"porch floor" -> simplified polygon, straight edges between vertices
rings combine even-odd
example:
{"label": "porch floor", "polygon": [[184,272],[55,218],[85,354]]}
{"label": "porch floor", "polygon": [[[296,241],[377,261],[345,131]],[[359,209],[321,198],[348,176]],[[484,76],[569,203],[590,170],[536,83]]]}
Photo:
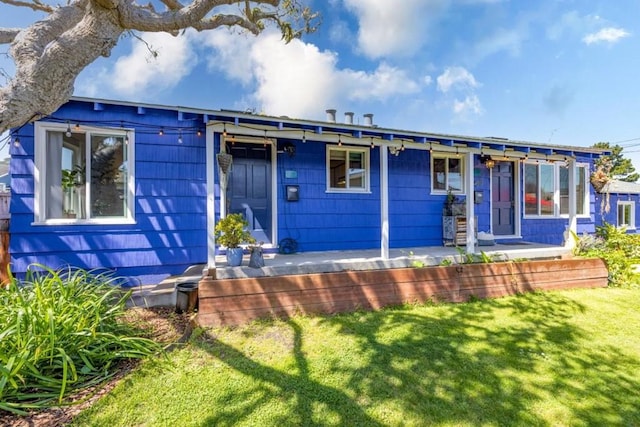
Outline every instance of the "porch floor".
{"label": "porch floor", "polygon": [[[462,262],[461,255],[456,247],[436,247],[425,247],[390,249],[389,259],[381,259],[380,249],[340,251],[306,252],[287,255],[275,253],[264,253],[265,266],[261,268],[248,267],[249,255],[244,255],[242,267],[228,267],[224,255],[216,256],[216,278],[223,279],[259,277],[365,270],[376,270],[411,267],[418,263],[425,266],[440,265],[445,259],[457,263]],[[169,277],[156,285],[142,286],[134,290],[129,306],[172,306],[176,304],[176,283],[197,282],[203,277],[204,264],[191,266],[182,274]],[[501,244],[477,247],[476,255],[482,252],[496,260],[535,259],[554,259],[569,255],[572,251],[566,247],[518,241],[510,244]]]}
{"label": "porch floor", "polygon": [[[248,267],[249,256],[245,254],[242,267],[228,267],[225,256],[216,256],[216,277],[222,279],[273,276],[335,272],[351,270],[372,270],[409,267],[419,263],[425,266],[435,266],[447,259],[453,262],[461,262],[461,255],[456,247],[425,247],[390,249],[389,259],[381,259],[380,249],[339,251],[307,252],[286,255],[275,253],[264,253],[265,267],[259,268],[252,268]],[[477,247],[476,254],[483,252],[496,260],[531,259],[542,258],[546,259],[557,258],[570,254],[571,250],[566,247],[524,242]]]}

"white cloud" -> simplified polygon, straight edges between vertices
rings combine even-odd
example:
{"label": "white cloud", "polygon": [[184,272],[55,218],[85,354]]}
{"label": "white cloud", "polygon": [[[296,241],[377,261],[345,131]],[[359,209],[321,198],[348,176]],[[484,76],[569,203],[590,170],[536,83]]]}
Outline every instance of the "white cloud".
{"label": "white cloud", "polygon": [[455,114],[459,116],[480,115],[483,113],[483,109],[479,99],[475,93],[466,97],[462,100],[454,100],[453,106],[453,110]]}
{"label": "white cloud", "polygon": [[398,94],[405,94],[414,93],[420,90],[419,85],[410,78],[406,74],[403,70],[390,66],[383,62],[373,73],[368,73],[360,71],[345,70],[339,73],[347,87],[347,92],[350,99],[363,100],[372,99],[383,100]]}
{"label": "white cloud", "polygon": [[145,44],[133,39],[133,48],[130,54],[118,58],[114,65],[113,70],[109,75],[110,79],[109,85],[117,92],[129,96],[143,93],[152,90],[171,88],[179,83],[192,69],[196,64],[197,59],[191,46],[189,31],[184,36],[176,37],[163,33],[142,33],[141,38],[147,42],[151,49],[159,53],[154,58]]}
{"label": "white cloud", "polygon": [[420,90],[420,84],[412,79],[404,70],[382,63],[372,72],[338,68],[336,53],[329,51],[321,51],[314,45],[295,40],[288,44],[284,44],[279,33],[267,32],[257,38],[247,38],[240,47],[232,42],[238,36],[219,30],[207,37],[207,45],[215,49],[215,54],[209,54],[209,65],[220,70],[228,77],[247,85],[255,85],[253,100],[247,98],[242,102],[259,104],[261,110],[270,115],[288,115],[296,117],[312,117],[325,108],[334,107],[346,101],[377,100],[385,100],[400,94],[414,93]]}
{"label": "white cloud", "polygon": [[479,42],[474,49],[474,54],[481,59],[502,51],[508,51],[511,55],[515,56],[519,55],[523,39],[527,37],[527,32],[526,28],[511,29],[513,30],[502,29],[498,29],[487,37],[479,41]]}
{"label": "white cloud", "polygon": [[607,43],[611,44],[615,43],[621,39],[630,36],[630,33],[625,30],[621,28],[608,27],[600,30],[600,31],[586,35],[582,40],[585,44],[590,45],[596,43]]}
{"label": "white cloud", "polygon": [[456,66],[454,67],[448,67],[441,75],[437,77],[437,87],[439,91],[445,93],[452,89],[456,89],[461,88],[461,89],[468,88],[472,89],[478,87],[479,85],[474,76],[467,70],[463,67]]}
{"label": "white cloud", "polygon": [[346,7],[354,13],[359,21],[358,42],[359,49],[368,57],[375,58],[386,56],[406,56],[417,52],[424,44],[430,31],[429,24],[448,4],[449,0],[403,0],[401,5],[394,1],[386,0],[345,0]]}

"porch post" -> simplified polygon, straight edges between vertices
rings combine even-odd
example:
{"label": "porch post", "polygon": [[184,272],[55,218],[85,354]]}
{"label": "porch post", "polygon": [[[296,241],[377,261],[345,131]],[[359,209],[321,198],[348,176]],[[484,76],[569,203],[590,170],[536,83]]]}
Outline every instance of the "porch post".
{"label": "porch post", "polygon": [[208,127],[206,133],[206,182],[207,198],[206,202],[207,210],[207,227],[206,231],[207,239],[207,266],[203,272],[205,277],[209,275],[210,271],[216,269],[215,258],[215,245],[216,245],[214,232],[215,222],[215,178],[216,160],[214,142],[214,135],[213,128]]}
{"label": "porch post", "polygon": [[466,204],[466,219],[467,217],[466,226],[467,226],[466,233],[467,240],[466,243],[466,253],[475,253],[475,231],[476,227],[475,220],[474,191],[475,193],[474,182],[475,169],[474,164],[474,153],[469,152],[466,154],[465,165],[465,174]]}
{"label": "porch post", "polygon": [[569,205],[569,217],[565,240],[565,247],[572,249],[575,243],[571,233],[572,232],[577,234],[577,208],[576,204],[577,200],[576,189],[576,182],[575,178],[576,172],[576,164],[575,159],[567,159],[568,175],[569,197],[568,201]]}
{"label": "porch post", "polygon": [[379,149],[380,153],[380,189],[381,211],[381,258],[385,260],[389,258],[389,208],[388,185],[388,149],[386,145],[380,145]]}

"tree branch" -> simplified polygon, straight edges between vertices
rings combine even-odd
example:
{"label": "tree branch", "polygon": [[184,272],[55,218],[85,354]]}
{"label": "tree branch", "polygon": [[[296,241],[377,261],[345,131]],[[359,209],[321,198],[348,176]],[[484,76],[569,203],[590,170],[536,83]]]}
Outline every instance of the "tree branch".
{"label": "tree branch", "polygon": [[2,3],[14,6],[30,8],[35,11],[41,11],[49,13],[53,12],[54,8],[48,5],[42,3],[38,1],[31,2],[12,0],[0,0],[0,3]]}
{"label": "tree branch", "polygon": [[8,44],[13,42],[18,34],[21,30],[19,29],[0,28],[0,44]]}
{"label": "tree branch", "polygon": [[[162,31],[170,32],[192,27],[197,29],[199,25],[204,29],[213,29],[225,25],[237,25],[243,27],[256,34],[260,32],[260,26],[248,19],[235,15],[215,15],[205,20],[206,15],[217,6],[243,3],[237,0],[194,0],[190,5],[159,14],[147,9],[143,9],[132,3],[121,4],[119,10],[123,27],[135,30],[151,32]],[[254,0],[254,3],[276,7],[280,4],[280,0]],[[181,3],[173,0],[164,0],[164,4],[171,4],[176,7]]]}

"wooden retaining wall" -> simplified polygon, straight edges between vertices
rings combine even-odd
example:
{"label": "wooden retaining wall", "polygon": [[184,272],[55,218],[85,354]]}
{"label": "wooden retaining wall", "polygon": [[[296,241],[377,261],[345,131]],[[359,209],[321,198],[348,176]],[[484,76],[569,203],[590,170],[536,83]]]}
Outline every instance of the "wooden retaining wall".
{"label": "wooden retaining wall", "polygon": [[333,313],[365,309],[378,309],[385,306],[433,300],[437,301],[464,302],[472,298],[491,298],[538,290],[552,290],[578,288],[606,287],[608,272],[602,259],[568,259],[484,264],[465,264],[442,267],[410,268],[267,277],[217,280],[205,277],[199,284],[199,300],[198,323],[203,326],[237,325],[259,318],[276,316],[286,317],[296,313]]}

